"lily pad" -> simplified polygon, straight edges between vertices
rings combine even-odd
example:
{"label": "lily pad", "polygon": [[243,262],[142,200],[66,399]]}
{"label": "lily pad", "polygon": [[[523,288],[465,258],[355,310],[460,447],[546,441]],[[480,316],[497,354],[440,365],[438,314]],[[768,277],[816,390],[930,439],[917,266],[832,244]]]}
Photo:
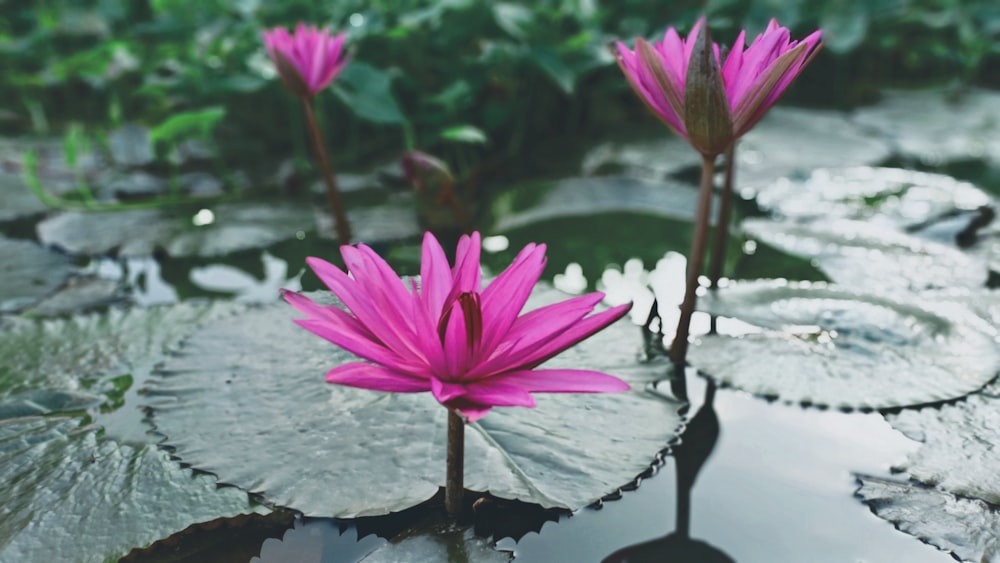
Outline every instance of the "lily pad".
{"label": "lily pad", "polygon": [[844,218],[873,221],[900,229],[916,227],[957,212],[970,211],[992,203],[992,197],[970,183],[958,180],[946,175],[891,168],[861,167],[843,168],[829,168],[814,170],[806,179],[798,180],[787,178],[765,185],[757,192],[756,201],[759,206],[784,217],[796,219],[817,219]]}
{"label": "lily pad", "polygon": [[[113,309],[104,314],[77,315],[67,319],[33,320],[21,318],[10,318],[0,321],[0,357],[5,359],[0,365],[0,400],[10,400],[24,393],[42,390],[73,393],[87,392],[110,396],[115,392],[114,378],[130,376],[137,388],[169,350],[204,321],[222,316],[236,306],[222,304],[210,306],[182,304],[171,307],[127,310]],[[116,425],[117,411],[101,415],[98,421],[105,426],[108,434],[132,437],[141,430],[133,427],[140,417],[137,410],[133,417]],[[137,436],[136,440],[145,441],[145,436]]]}
{"label": "lily pad", "polygon": [[[213,323],[192,336],[177,355],[167,361],[149,387],[154,425],[185,463],[218,475],[220,480],[261,494],[275,504],[292,508],[311,516],[358,517],[402,510],[431,498],[444,482],[446,411],[428,394],[388,394],[325,384],[323,376],[334,365],[355,360],[352,355],[301,330],[291,322],[297,315],[286,304],[276,304]],[[641,344],[639,328],[621,321],[550,362],[552,366],[570,366],[607,371],[631,383],[633,391],[609,395],[541,394],[536,409],[498,409],[466,428],[466,488],[551,507],[580,508],[640,474],[678,431],[681,405],[646,392],[644,385],[667,374],[664,364],[641,364],[635,359]],[[535,290],[527,310],[562,298],[551,288]]]}
{"label": "lily pad", "polygon": [[0,236],[0,297],[0,313],[21,310],[37,302],[52,292],[66,281],[72,270],[72,264],[67,256],[42,247],[32,241],[7,239]]}
{"label": "lily pad", "polygon": [[624,142],[609,142],[603,143],[588,151],[583,158],[581,171],[585,176],[604,175],[606,170],[615,170],[629,177],[657,182],[665,180],[668,176],[687,168],[698,168],[701,164],[701,157],[686,141],[664,129],[661,135],[649,140]]}
{"label": "lily pad", "polygon": [[[376,206],[364,207],[348,207],[347,214],[351,225],[353,242],[375,243],[401,240],[418,236],[424,231],[419,225],[412,194],[408,194],[397,197],[393,197]],[[322,238],[337,239],[332,215],[329,209],[316,207],[314,217],[318,232]]]}
{"label": "lily pad", "polygon": [[[688,221],[693,220],[697,201],[697,191],[695,187],[674,181],[659,181],[643,180],[621,176],[605,177],[571,178],[540,185],[531,185],[504,195],[494,205],[494,213],[498,217],[495,230],[502,232],[556,218],[589,216],[599,213],[621,212],[645,214]],[[710,216],[716,217],[714,208]]]}
{"label": "lily pad", "polygon": [[952,554],[961,561],[984,562],[1000,561],[1000,514],[995,507],[977,499],[962,498],[941,490],[910,483],[902,483],[869,476],[858,476],[861,485],[856,494],[867,504],[876,515],[890,522],[900,530]]}
{"label": "lily pad", "polygon": [[1000,161],[1000,116],[996,110],[1000,105],[1000,93],[981,89],[970,88],[958,94],[950,90],[938,89],[915,91],[895,91],[883,93],[882,100],[876,105],[855,111],[852,118],[859,125],[879,133],[893,144],[898,152],[906,156],[916,158],[929,165],[940,165],[950,161],[981,159]]}
{"label": "lily pad", "polygon": [[976,288],[985,286],[989,273],[985,262],[949,246],[903,233],[888,227],[848,219],[818,220],[806,223],[750,219],[743,221],[742,228],[746,234],[791,255],[812,259],[819,268],[831,281],[854,287],[874,287],[887,290],[919,290],[950,287]]}
{"label": "lily pad", "polygon": [[1000,349],[995,328],[973,313],[953,303],[938,304],[905,295],[889,296],[859,292],[819,283],[791,283],[781,280],[738,283],[708,294],[699,300],[699,309],[715,315],[730,317],[751,324],[735,336],[708,335],[696,338],[688,356],[692,364],[723,383],[763,396],[776,397],[785,401],[852,409],[882,409],[917,405],[957,398],[980,389],[1000,372]]}
{"label": "lily pad", "polygon": [[813,169],[827,167],[873,165],[885,161],[891,154],[889,144],[873,137],[851,122],[841,112],[782,107],[771,108],[765,117],[738,142],[736,150],[736,188],[758,188],[778,179],[806,175]]}
{"label": "lily pad", "polygon": [[263,247],[294,237],[298,231],[312,229],[314,225],[310,206],[289,202],[241,202],[223,204],[213,208],[213,222],[196,226],[192,210],[164,209],[144,209],[103,212],[66,212],[47,219],[38,224],[37,233],[43,243],[59,247],[74,255],[102,255],[112,253],[125,257],[148,256],[157,248],[163,248],[170,256],[218,256],[242,250]]}
{"label": "lily pad", "polygon": [[117,559],[134,547],[152,542],[200,521],[261,510],[252,506],[245,492],[232,488],[218,488],[211,476],[199,476],[171,461],[168,454],[151,446],[133,447],[98,438],[93,430],[76,431],[77,421],[70,419],[19,419],[0,424],[0,559],[7,561],[61,561],[100,562]]}
{"label": "lily pad", "polygon": [[32,316],[55,316],[108,305],[125,301],[126,297],[120,284],[114,281],[93,276],[70,278],[66,284],[53,294],[26,310],[25,314]]}
{"label": "lily pad", "polygon": [[34,195],[21,178],[0,170],[0,221],[7,221],[44,212],[49,208]]}
{"label": "lily pad", "polygon": [[1000,461],[996,454],[995,444],[1000,443],[1000,385],[994,383],[980,394],[974,395],[958,403],[888,415],[887,418],[894,428],[923,443],[919,449],[908,456],[907,460],[895,469],[907,472],[913,479],[960,496],[985,500],[994,505],[1000,505]]}

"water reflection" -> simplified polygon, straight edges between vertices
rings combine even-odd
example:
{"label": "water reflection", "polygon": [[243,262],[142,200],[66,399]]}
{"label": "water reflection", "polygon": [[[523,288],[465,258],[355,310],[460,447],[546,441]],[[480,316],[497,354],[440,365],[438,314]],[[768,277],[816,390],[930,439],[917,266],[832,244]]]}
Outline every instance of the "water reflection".
{"label": "water reflection", "polygon": [[[706,563],[722,563],[734,561],[731,557],[707,543],[690,537],[691,509],[691,493],[699,473],[714,449],[720,434],[719,420],[714,408],[716,384],[708,380],[701,406],[689,422],[677,445],[672,450],[676,471],[676,504],[675,531],[663,537],[626,547],[615,552],[604,559],[604,563],[637,563],[667,561],[696,561]],[[683,381],[687,379],[681,369],[673,379]],[[681,387],[686,391],[686,384]]]}

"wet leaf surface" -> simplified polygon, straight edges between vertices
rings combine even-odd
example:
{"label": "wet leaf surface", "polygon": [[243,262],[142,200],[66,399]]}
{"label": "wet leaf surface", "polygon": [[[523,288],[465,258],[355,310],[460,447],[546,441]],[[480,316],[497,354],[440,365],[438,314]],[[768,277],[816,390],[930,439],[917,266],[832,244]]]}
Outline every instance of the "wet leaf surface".
{"label": "wet leaf surface", "polygon": [[52,292],[66,281],[72,271],[72,263],[67,256],[45,248],[31,241],[8,239],[0,236],[0,313],[19,311],[37,302]]}
{"label": "wet leaf surface", "polygon": [[242,250],[262,247],[294,237],[298,231],[309,230],[314,228],[312,210],[308,205],[289,202],[272,202],[266,203],[241,202],[217,205],[213,211],[213,222],[200,226],[196,225],[194,219],[197,209],[145,209],[105,212],[65,212],[47,219],[38,224],[37,230],[40,241],[61,248],[72,254],[93,256],[113,253],[125,257],[151,255],[156,248],[163,248],[170,256],[218,256]]}
{"label": "wet leaf surface", "polygon": [[918,290],[953,287],[977,288],[985,286],[989,274],[986,262],[952,247],[867,222],[842,219],[819,219],[806,223],[749,219],[742,223],[744,233],[786,253],[812,260],[830,280],[847,286],[883,290]]}
{"label": "wet leaf surface", "polygon": [[527,187],[504,195],[494,204],[493,210],[498,217],[495,231],[504,232],[558,218],[585,217],[603,213],[636,213],[686,221],[690,221],[694,218],[697,200],[697,188],[675,181],[659,181],[643,180],[621,176],[607,177],[571,178]]}
{"label": "wet leaf surface", "polygon": [[890,156],[890,146],[884,141],[873,137],[847,119],[844,113],[833,111],[820,111],[776,106],[749,132],[738,142],[736,152],[736,189],[759,188],[780,178],[805,176],[815,168],[880,164]]}
{"label": "wet leaf surface", "polygon": [[[255,309],[241,316],[216,322],[195,334],[149,384],[154,426],[185,462],[218,475],[220,480],[264,495],[269,501],[315,516],[353,517],[398,511],[431,498],[443,484],[446,411],[428,394],[388,394],[324,384],[323,375],[335,365],[354,360],[351,355],[292,324],[297,314],[284,303]],[[632,383],[632,392],[606,395],[540,394],[537,409],[497,409],[466,430],[466,488],[551,507],[580,508],[640,474],[678,430],[680,404],[646,393],[643,386],[667,373],[664,363],[641,364],[635,359],[642,344],[638,327],[623,321],[551,361],[550,365],[605,370]],[[536,290],[527,310],[565,297],[552,288]]]}
{"label": "wet leaf surface", "polygon": [[849,167],[817,169],[804,179],[785,178],[763,186],[757,191],[756,201],[760,207],[784,217],[796,219],[820,219],[843,218],[872,221],[899,229],[918,227],[957,213],[972,211],[992,203],[992,197],[970,183],[957,180],[949,176],[894,168]]}
{"label": "wet leaf surface", "polygon": [[[235,306],[222,304],[209,306],[182,303],[178,306],[127,310],[113,309],[103,314],[77,315],[68,319],[31,320],[22,318],[0,319],[0,356],[5,360],[0,366],[0,402],[24,404],[24,393],[67,393],[72,395],[103,396],[111,411],[98,418],[110,435],[120,435],[134,441],[147,441],[135,402],[130,409],[115,410],[112,399],[115,394],[114,378],[128,375],[137,386],[141,384],[159,361],[184,337],[195,330],[201,322],[222,316]],[[79,405],[71,404],[69,408],[46,407],[36,414],[78,409],[90,403]],[[131,389],[130,397],[134,401],[136,389]]]}
{"label": "wet leaf surface", "polygon": [[213,477],[195,474],[170,460],[168,454],[152,446],[133,447],[98,438],[93,430],[76,430],[77,421],[69,419],[21,419],[0,423],[0,558],[6,561],[61,561],[100,562],[117,559],[136,545],[144,545],[200,521],[261,510],[251,506],[245,493],[234,488],[218,488]]}
{"label": "wet leaf surface", "polygon": [[782,280],[737,283],[699,299],[700,310],[750,323],[735,336],[707,335],[696,339],[688,356],[693,365],[722,382],[755,394],[787,401],[849,409],[881,409],[922,404],[952,399],[977,391],[1000,372],[1000,348],[995,327],[954,302],[939,304],[904,295],[890,297],[853,291],[823,284],[791,283]]}
{"label": "wet leaf surface", "polygon": [[1000,102],[1000,93],[981,89],[970,88],[958,94],[942,89],[885,92],[878,104],[856,110],[851,119],[860,126],[878,133],[894,145],[895,150],[905,156],[918,159],[926,164],[937,165],[956,160],[983,159],[995,162],[1000,161],[1000,118],[997,113]]}
{"label": "wet leaf surface", "polygon": [[923,442],[922,447],[910,455],[897,469],[908,473],[913,479],[963,497],[982,499],[994,505],[1000,505],[1000,459],[996,457],[995,445],[1000,442],[1000,385],[993,383],[980,393],[953,404],[918,410],[906,410],[886,416],[893,427],[914,439]]}
{"label": "wet leaf surface", "polygon": [[858,476],[861,486],[856,493],[871,509],[876,515],[890,522],[900,530],[952,554],[961,561],[984,562],[1000,562],[1000,515],[995,507],[977,499],[962,498],[941,490],[910,483],[903,483],[870,476]]}

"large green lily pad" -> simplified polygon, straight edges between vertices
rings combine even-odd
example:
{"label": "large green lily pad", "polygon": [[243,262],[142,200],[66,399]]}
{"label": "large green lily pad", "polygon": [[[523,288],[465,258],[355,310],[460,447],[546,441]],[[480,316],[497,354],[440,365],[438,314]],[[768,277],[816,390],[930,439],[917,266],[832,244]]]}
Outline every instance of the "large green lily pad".
{"label": "large green lily pad", "polygon": [[0,561],[61,561],[102,562],[117,559],[134,547],[144,545],[183,529],[196,522],[262,510],[251,505],[246,493],[233,488],[219,488],[210,476],[199,476],[171,461],[168,454],[150,445],[134,447],[99,438],[93,430],[77,430],[77,420],[57,419],[20,419],[0,423],[0,537]]}
{"label": "large green lily pad", "polygon": [[[446,412],[429,394],[389,394],[324,384],[324,374],[335,365],[354,360],[353,356],[292,324],[297,314],[286,304],[276,304],[213,323],[193,335],[150,383],[153,423],[184,463],[217,474],[220,480],[261,494],[271,502],[314,516],[357,517],[398,511],[426,500],[436,493],[444,480]],[[665,364],[639,364],[636,358],[642,344],[638,328],[623,320],[549,363],[553,365],[605,370],[631,382],[632,392],[606,395],[538,395],[536,409],[497,409],[466,429],[466,488],[551,507],[580,508],[638,475],[678,431],[681,405],[646,392],[644,385],[667,374]],[[536,290],[528,309],[564,298],[550,288]]]}
{"label": "large green lily pad", "polygon": [[851,287],[890,290],[918,290],[953,287],[979,288],[985,286],[989,274],[986,262],[949,246],[896,231],[892,228],[861,221],[842,219],[819,219],[806,223],[749,219],[741,224],[745,233],[789,254],[811,259],[830,280]]}
{"label": "large green lily pad", "polygon": [[918,410],[906,410],[886,416],[893,427],[914,439],[923,442],[922,446],[896,468],[923,483],[934,486],[960,496],[981,499],[995,505],[1000,505],[1000,461],[997,457],[995,447],[1000,441],[1000,384],[994,383],[981,392],[956,403]]}
{"label": "large green lily pad", "polygon": [[855,111],[851,119],[864,128],[878,132],[902,155],[919,159],[927,164],[938,165],[951,161],[977,159],[1000,160],[1000,118],[996,109],[1000,106],[1000,93],[981,89],[970,88],[960,93],[943,89],[934,89],[919,91],[892,91],[883,93],[882,99],[878,104]]}
{"label": "large green lily pad", "polygon": [[970,183],[957,180],[949,176],[894,168],[860,167],[816,169],[803,180],[788,178],[768,184],[757,191],[756,200],[759,206],[787,218],[828,220],[832,218],[843,218],[872,221],[901,229],[915,227],[958,212],[969,211],[992,204],[992,197]]}
{"label": "large green lily pad", "polygon": [[42,247],[33,242],[24,240],[14,240],[0,237],[0,313],[21,310],[37,302],[54,291],[68,279],[73,269],[70,259],[64,255]]}
{"label": "large green lily pad", "polygon": [[172,256],[218,256],[242,250],[267,246],[280,241],[293,238],[298,231],[314,229],[313,212],[308,205],[291,202],[239,202],[219,205],[213,209],[214,222],[200,226],[195,225],[195,210],[163,209],[142,209],[101,212],[65,212],[38,223],[37,232],[42,243],[59,247],[72,254],[87,255],[101,255],[113,253],[123,257],[151,255],[156,248],[162,248]]}
{"label": "large green lily pad", "polygon": [[1000,372],[1000,348],[995,327],[956,303],[939,304],[904,295],[887,296],[850,290],[820,283],[791,283],[779,280],[738,283],[708,294],[699,300],[699,310],[749,323],[738,328],[736,336],[708,335],[696,338],[688,356],[693,365],[722,382],[761,396],[776,397],[786,401],[852,409],[886,409],[953,399],[979,390]]}
{"label": "large green lily pad", "polygon": [[[0,319],[0,355],[4,360],[0,365],[0,402],[15,406],[24,404],[26,397],[38,405],[39,392],[45,397],[35,414],[75,410],[89,404],[85,397],[103,396],[110,412],[101,414],[98,421],[109,434],[146,442],[140,423],[140,412],[135,409],[117,409],[125,391],[133,396],[156,364],[185,336],[193,331],[201,322],[226,315],[234,306],[222,304],[210,306],[191,304],[182,304],[177,306],[127,310],[113,309],[103,314],[78,315],[65,319],[32,320],[21,318]],[[80,399],[67,400],[66,396]]]}
{"label": "large green lily pad", "polygon": [[962,498],[941,490],[912,483],[905,483],[867,476],[858,476],[861,486],[856,493],[871,509],[876,515],[890,522],[900,530],[952,554],[961,561],[980,562],[992,562],[1000,560],[1000,516],[995,507],[977,499]]}
{"label": "large green lily pad", "polygon": [[824,167],[874,165],[886,160],[890,155],[890,146],[882,140],[873,137],[851,122],[841,112],[782,107],[771,108],[765,117],[738,142],[736,152],[736,189],[760,188],[778,179],[808,174],[811,170]]}
{"label": "large green lily pad", "polygon": [[606,177],[572,178],[526,186],[506,194],[495,202],[493,209],[497,218],[496,231],[504,232],[556,218],[573,217],[585,217],[601,213],[636,213],[688,221],[693,220],[697,201],[697,188],[675,181],[658,181],[637,179],[623,176]]}

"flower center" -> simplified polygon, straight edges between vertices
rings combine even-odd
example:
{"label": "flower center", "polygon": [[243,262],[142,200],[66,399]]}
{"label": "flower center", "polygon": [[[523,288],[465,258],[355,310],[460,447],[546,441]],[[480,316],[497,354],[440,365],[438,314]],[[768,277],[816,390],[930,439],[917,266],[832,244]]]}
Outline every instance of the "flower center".
{"label": "flower center", "polygon": [[463,318],[468,351],[471,355],[482,336],[482,314],[478,292],[463,292],[445,310],[439,321],[437,329],[441,343],[445,344],[449,322],[456,307],[460,307]]}

